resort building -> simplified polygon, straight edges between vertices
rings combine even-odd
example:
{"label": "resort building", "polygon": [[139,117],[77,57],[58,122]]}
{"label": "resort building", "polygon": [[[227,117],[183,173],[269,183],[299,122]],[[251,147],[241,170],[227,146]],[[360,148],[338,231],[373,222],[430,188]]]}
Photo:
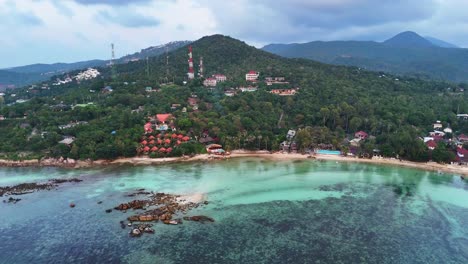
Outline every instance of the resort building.
{"label": "resort building", "polygon": [[254,70],[250,71],[246,74],[246,81],[257,81],[260,74],[258,73],[260,72],[252,71]]}
{"label": "resort building", "polygon": [[215,74],[211,76],[215,79],[216,79],[217,82],[223,82],[227,80],[227,77],[225,75],[221,74]]}
{"label": "resort building", "polygon": [[204,80],[203,85],[206,87],[216,87],[217,83],[217,79],[213,78],[208,78]]}
{"label": "resort building", "polygon": [[443,127],[441,121],[435,121],[437,122],[433,124],[433,129],[442,129]]}
{"label": "resort building", "polygon": [[270,93],[282,96],[292,96],[296,94],[297,93],[297,89],[274,89],[270,91]]}
{"label": "resort building", "polygon": [[254,92],[258,90],[258,88],[257,87],[249,86],[247,87],[239,87],[238,89],[242,92]]}
{"label": "resort building", "polygon": [[355,138],[362,140],[364,140],[368,138],[368,134],[366,132],[362,131],[359,131],[355,133]]}

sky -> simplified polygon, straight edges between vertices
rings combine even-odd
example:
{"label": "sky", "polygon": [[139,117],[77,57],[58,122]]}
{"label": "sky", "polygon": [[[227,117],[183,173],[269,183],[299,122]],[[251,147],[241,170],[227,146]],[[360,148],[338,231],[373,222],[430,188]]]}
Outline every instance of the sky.
{"label": "sky", "polygon": [[432,36],[468,49],[468,1],[462,0],[266,0],[67,0],[0,0],[0,68],[39,63],[72,62],[94,59],[109,59],[111,55],[110,44],[114,42],[116,57],[127,55],[145,48],[177,40],[195,40],[207,35],[222,34],[237,38],[257,47],[272,43],[293,43],[320,40],[366,40],[383,41],[402,31],[414,31],[423,36]]}

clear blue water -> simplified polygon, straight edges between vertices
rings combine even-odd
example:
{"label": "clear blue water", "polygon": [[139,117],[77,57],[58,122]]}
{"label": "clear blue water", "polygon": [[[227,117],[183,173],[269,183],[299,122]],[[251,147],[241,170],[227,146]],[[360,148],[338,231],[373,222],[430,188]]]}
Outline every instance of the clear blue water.
{"label": "clear blue water", "polygon": [[334,155],[341,155],[341,152],[340,151],[328,150],[317,150],[318,155],[319,154]]}
{"label": "clear blue water", "polygon": [[[0,203],[0,263],[468,263],[468,182],[456,176],[395,167],[316,161],[270,161],[258,159],[234,159],[226,161],[142,167],[114,167],[80,170],[70,170],[51,168],[0,168],[0,186],[58,178],[80,177],[84,182],[63,184],[56,189],[20,196],[23,200],[16,204]],[[194,210],[188,215],[203,214],[215,218],[215,223],[186,222],[179,226],[168,226],[158,223],[154,227],[156,234],[131,239],[128,235],[129,228],[122,230],[119,223],[132,213],[114,212],[107,214],[103,211],[134,198],[124,197],[138,188],[180,194],[204,194],[210,202],[208,206]],[[75,208],[68,207],[71,202],[77,203]]]}

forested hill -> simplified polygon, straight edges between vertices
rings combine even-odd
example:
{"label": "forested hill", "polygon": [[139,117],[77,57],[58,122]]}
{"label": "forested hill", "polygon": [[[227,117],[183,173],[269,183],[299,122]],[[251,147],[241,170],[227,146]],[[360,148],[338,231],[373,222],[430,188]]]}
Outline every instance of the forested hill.
{"label": "forested hill", "polygon": [[385,42],[381,43],[370,41],[332,41],[328,42],[318,41],[300,44],[269,44],[262,49],[285,57],[294,58],[304,58],[339,65],[343,65],[356,66],[370,70],[388,72],[396,74],[407,75],[428,79],[439,80],[444,80],[458,82],[468,82],[468,49],[454,48],[444,48],[431,44],[431,42],[416,35],[407,33],[409,34],[400,35]]}
{"label": "forested hill", "polygon": [[[303,59],[288,59],[255,48],[235,39],[220,35],[205,37],[192,43],[195,66],[198,71],[198,58],[203,55],[206,78],[216,73],[225,74],[229,81],[218,84],[216,88],[203,87],[201,78],[187,82],[187,45],[169,53],[169,65],[167,69],[165,56],[152,58],[148,61],[133,62],[116,66],[117,77],[112,81],[110,68],[99,68],[101,76],[90,81],[73,82],[57,86],[43,84],[34,89],[25,88],[15,91],[15,96],[8,92],[0,112],[7,119],[0,122],[0,155],[9,155],[13,153],[34,153],[47,156],[62,156],[76,158],[113,158],[121,156],[134,156],[143,132],[143,125],[149,116],[158,113],[170,113],[175,116],[178,133],[186,133],[195,139],[208,134],[227,149],[243,148],[277,150],[289,129],[298,129],[297,143],[300,151],[324,144],[328,147],[343,150],[349,149],[349,142],[345,138],[352,139],[356,131],[363,130],[374,137],[361,146],[362,151],[368,153],[378,147],[385,156],[398,156],[414,160],[428,160],[428,149],[418,138],[427,135],[436,120],[440,120],[444,126],[450,125],[456,135],[468,132],[468,123],[457,119],[456,114],[468,112],[467,87],[463,85],[401,77],[362,70],[356,67],[334,66]],[[234,97],[226,96],[225,92],[237,87],[249,85],[245,80],[245,74],[251,70],[259,71],[258,92],[241,92],[236,89]],[[263,80],[267,76],[284,77],[289,84],[267,86]],[[269,92],[274,89],[300,88],[295,96],[279,96]],[[57,143],[65,136],[73,136],[76,140],[71,147]],[[197,100],[198,110],[188,103],[189,98]],[[113,91],[105,90],[104,86],[111,86]],[[68,124],[73,124],[65,129],[58,128]]]}

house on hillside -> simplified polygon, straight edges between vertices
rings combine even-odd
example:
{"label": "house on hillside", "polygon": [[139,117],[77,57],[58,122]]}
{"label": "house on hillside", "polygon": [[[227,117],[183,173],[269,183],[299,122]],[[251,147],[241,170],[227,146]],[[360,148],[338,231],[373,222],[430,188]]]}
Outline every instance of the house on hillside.
{"label": "house on hillside", "polygon": [[449,127],[447,127],[442,131],[447,134],[452,134],[453,132],[453,130]]}
{"label": "house on hillside", "polygon": [[225,75],[221,74],[216,74],[212,75],[212,78],[216,79],[217,82],[223,82],[227,80],[227,77]]}
{"label": "house on hillside", "polygon": [[445,133],[444,132],[435,130],[436,131],[429,132],[429,135],[433,137],[435,136],[444,137],[445,135]]}
{"label": "house on hillside", "polygon": [[458,136],[458,140],[461,142],[468,142],[468,136],[463,134],[462,134]]}
{"label": "house on hillside", "polygon": [[246,74],[246,81],[257,81],[260,74],[260,73],[252,70],[250,71]]}
{"label": "house on hillside", "polygon": [[437,122],[433,124],[433,129],[435,130],[444,128],[443,127],[443,126],[441,122],[442,121],[435,121]]}
{"label": "house on hillside", "polygon": [[203,85],[206,87],[216,87],[218,81],[216,80],[218,79],[212,78],[208,78],[203,81]]}
{"label": "house on hillside", "polygon": [[292,96],[296,94],[297,93],[297,89],[274,89],[269,92],[276,95],[285,96]]}
{"label": "house on hillside", "polygon": [[460,119],[464,120],[468,120],[468,114],[457,114],[457,118]]}
{"label": "house on hillside", "polygon": [[257,87],[249,86],[247,87],[239,87],[238,89],[242,92],[254,92],[258,90],[258,88]]}
{"label": "house on hillside", "polygon": [[458,149],[457,147],[456,158],[456,162],[460,164],[467,165],[468,163],[468,150],[464,149],[463,147],[459,147]]}
{"label": "house on hillside", "polygon": [[431,141],[428,141],[425,143],[427,147],[431,150],[433,150],[437,147],[437,143],[433,140],[429,140]]}
{"label": "house on hillside", "polygon": [[287,133],[286,138],[289,140],[293,139],[295,137],[296,133],[296,131],[294,130],[289,130]]}
{"label": "house on hillside", "polygon": [[356,132],[354,136],[355,136],[355,138],[362,140],[363,140],[367,139],[369,135],[365,132],[363,131],[359,131],[357,132]]}
{"label": "house on hillside", "polygon": [[170,122],[173,118],[174,117],[170,114],[157,114],[156,117],[157,122],[156,125],[156,130],[163,131],[164,131],[168,130],[170,125],[171,125]]}

